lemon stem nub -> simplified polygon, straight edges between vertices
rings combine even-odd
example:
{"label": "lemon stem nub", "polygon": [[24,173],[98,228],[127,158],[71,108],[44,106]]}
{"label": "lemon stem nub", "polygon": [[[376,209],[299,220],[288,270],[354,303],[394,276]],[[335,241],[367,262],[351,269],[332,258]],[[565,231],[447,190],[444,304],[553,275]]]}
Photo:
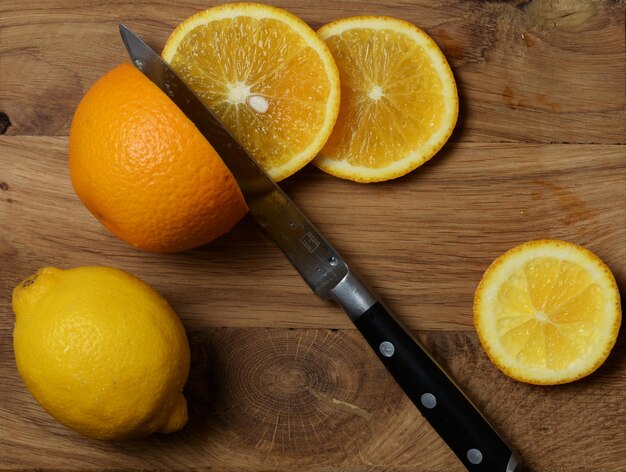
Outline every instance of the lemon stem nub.
{"label": "lemon stem nub", "polygon": [[46,267],[40,269],[34,274],[26,278],[13,290],[12,297],[12,305],[16,317],[24,316],[32,312],[35,307],[40,303],[40,301],[55,283],[62,270],[52,267]]}

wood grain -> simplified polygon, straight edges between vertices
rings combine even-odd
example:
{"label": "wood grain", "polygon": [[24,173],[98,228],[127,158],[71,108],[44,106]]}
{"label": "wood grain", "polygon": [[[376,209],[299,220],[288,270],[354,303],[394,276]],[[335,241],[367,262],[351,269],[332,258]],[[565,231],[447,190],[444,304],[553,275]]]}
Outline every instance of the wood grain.
{"label": "wood grain", "polygon": [[[4,469],[89,470],[97,469],[150,470],[291,471],[385,471],[460,472],[464,469],[404,395],[355,331],[314,329],[210,328],[188,332],[192,349],[192,372],[185,392],[190,404],[190,419],[187,428],[173,435],[156,435],[141,441],[110,444],[86,439],[58,424],[33,400],[13,371],[11,346],[0,344],[2,382],[0,386],[0,463]],[[626,388],[626,348],[623,339],[605,365],[591,377],[569,385],[546,388],[522,384],[506,378],[486,359],[473,332],[422,332],[419,337],[460,383],[524,458],[527,472],[623,471],[626,459],[623,437],[626,406],[623,393]]]}
{"label": "wood grain", "polygon": [[[409,402],[338,308],[315,298],[279,251],[248,218],[214,244],[181,254],[159,255],[139,252],[114,238],[89,214],[72,191],[67,168],[67,136],[75,106],[95,80],[126,57],[117,32],[117,22],[124,21],[159,49],[180,20],[217,2],[145,0],[1,0],[0,5],[0,135],[0,190],[0,470],[137,470],[461,472],[460,463]],[[626,281],[626,77],[625,10],[623,0],[411,0],[400,2],[278,0],[270,3],[289,9],[316,28],[329,21],[357,14],[386,14],[411,21],[433,35],[453,66],[461,100],[460,121],[450,143],[431,162],[405,177],[389,183],[361,185],[334,179],[309,166],[283,183],[286,191],[451,373],[522,456],[527,472],[622,472],[626,470],[626,346],[624,328],[607,362],[592,376],[572,384],[544,389],[509,380],[488,361],[473,331],[471,314],[474,289],[490,262],[511,246],[536,238],[560,238],[580,244],[597,253],[614,272],[624,300]],[[44,265],[66,267],[91,264],[115,266],[132,272],[160,290],[182,318],[192,347],[192,371],[185,390],[191,412],[188,427],[173,435],[156,435],[142,441],[111,444],[88,440],[60,426],[30,396],[16,371],[12,348],[11,289],[22,279]]]}
{"label": "wood grain", "polygon": [[[372,286],[412,329],[472,329],[472,297],[484,270],[500,253],[526,240],[544,238],[568,239],[595,251],[612,269],[621,287],[626,283],[626,170],[623,146],[593,145],[452,144],[419,171],[395,181],[370,187],[335,179],[310,166],[284,184],[285,189]],[[85,209],[72,190],[67,167],[67,137],[0,137],[0,180],[5,184],[0,194],[0,260],[4,261],[2,288],[7,291],[40,266],[113,265],[134,273],[160,290],[185,317],[190,327],[218,326],[311,327],[351,328],[351,324],[335,305],[318,300],[279,251],[250,220],[245,220],[230,233],[208,246],[181,254],[163,255],[141,253],[112,236]]]}
{"label": "wood grain", "polygon": [[[626,135],[625,93],[623,84],[626,76],[623,2],[611,0],[547,0],[495,2],[445,0],[437,1],[379,2],[319,0],[313,5],[299,0],[283,0],[272,3],[294,12],[315,28],[335,19],[360,14],[384,14],[403,18],[425,29],[439,43],[454,69],[461,95],[461,118],[455,140],[487,142],[497,141],[592,143],[624,143]],[[7,132],[11,134],[66,135],[77,103],[93,82],[106,71],[127,58],[117,31],[117,25],[121,20],[135,29],[159,50],[175,26],[184,18],[216,2],[172,2],[158,1],[104,2],[93,0],[4,0],[0,5],[0,71],[0,111],[6,113],[13,124]]]}
{"label": "wood grain", "polygon": [[[4,136],[0,138],[0,259],[3,263],[0,304],[0,399],[0,465],[10,468],[124,469],[213,467],[219,470],[381,470],[460,471],[452,454],[422,420],[379,365],[338,308],[316,299],[273,245],[247,220],[212,245],[182,254],[158,255],[139,252],[110,236],[84,208],[71,189],[66,167],[67,137]],[[411,328],[434,330],[420,335],[522,453],[529,470],[586,471],[598,463],[607,471],[621,471],[626,463],[620,435],[626,416],[623,393],[626,382],[623,335],[608,363],[598,374],[570,386],[547,389],[518,384],[505,378],[487,361],[471,329],[471,297],[484,268],[502,251],[524,240],[543,237],[569,239],[591,248],[611,266],[621,288],[626,278],[626,175],[623,146],[454,143],[418,172],[389,184],[365,186],[339,181],[309,167],[284,185],[296,201],[345,253]],[[188,389],[192,414],[189,429],[172,437],[155,437],[138,443],[106,445],[81,438],[52,421],[26,392],[15,370],[10,341],[13,322],[8,298],[12,287],[38,267],[51,264],[66,267],[96,263],[124,268],[148,281],[168,298],[189,329],[194,358]]]}

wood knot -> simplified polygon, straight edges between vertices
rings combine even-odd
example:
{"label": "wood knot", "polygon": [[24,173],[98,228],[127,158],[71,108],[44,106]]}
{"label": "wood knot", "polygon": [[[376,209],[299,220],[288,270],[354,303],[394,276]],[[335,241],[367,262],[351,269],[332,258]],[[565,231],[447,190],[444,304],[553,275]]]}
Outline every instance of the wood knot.
{"label": "wood knot", "polygon": [[8,129],[12,124],[7,114],[3,112],[0,112],[0,135],[6,134],[6,133]]}
{"label": "wood knot", "polygon": [[4,182],[5,181],[0,181],[0,190],[3,191],[7,191],[9,190],[9,186],[8,183]]}
{"label": "wood knot", "polygon": [[285,365],[279,366],[276,365],[270,366],[264,374],[262,379],[264,386],[270,389],[274,389],[278,392],[285,393],[288,395],[293,395],[303,391],[309,380],[309,374],[303,366],[298,366],[291,363],[286,363]]}
{"label": "wood knot", "polygon": [[[192,370],[186,391],[190,404],[190,423],[201,422],[202,427],[221,437],[231,434],[235,436],[232,441],[246,444],[262,458],[274,454],[302,459],[308,451],[313,457],[321,448],[328,454],[344,454],[346,445],[353,441],[363,441],[371,432],[369,425],[374,415],[372,411],[389,400],[389,391],[379,387],[389,382],[386,372],[378,366],[378,361],[363,339],[354,331],[222,328],[211,332],[216,336],[212,339],[205,334],[189,337],[192,350]],[[194,405],[202,405],[203,399],[208,393],[210,402],[203,402],[205,411],[194,417]],[[202,377],[209,378],[210,387],[202,387]],[[402,395],[399,389],[395,394]]]}
{"label": "wood knot", "polygon": [[526,12],[529,23],[541,29],[550,29],[573,30],[580,28],[592,19],[598,12],[598,3],[594,0],[581,0],[577,1],[563,0],[536,0],[524,2],[521,9]]}

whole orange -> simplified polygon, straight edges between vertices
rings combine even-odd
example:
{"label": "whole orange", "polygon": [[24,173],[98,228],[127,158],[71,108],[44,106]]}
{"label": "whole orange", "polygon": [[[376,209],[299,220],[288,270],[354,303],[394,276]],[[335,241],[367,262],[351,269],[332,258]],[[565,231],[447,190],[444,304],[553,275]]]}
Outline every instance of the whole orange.
{"label": "whole orange", "polygon": [[77,195],[93,215],[109,230],[123,240],[142,250],[157,252],[174,252],[186,250],[209,242],[230,230],[247,213],[247,206],[233,176],[214,149],[193,124],[160,89],[132,65],[124,63],[114,68],[97,81],[85,95],[76,110],[70,130],[69,145],[70,177]]}

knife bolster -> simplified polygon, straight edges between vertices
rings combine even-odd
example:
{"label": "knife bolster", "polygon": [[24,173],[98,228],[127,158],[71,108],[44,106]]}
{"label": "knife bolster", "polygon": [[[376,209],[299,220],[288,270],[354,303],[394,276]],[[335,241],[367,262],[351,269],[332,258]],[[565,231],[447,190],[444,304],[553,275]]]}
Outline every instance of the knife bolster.
{"label": "knife bolster", "polygon": [[358,277],[355,273],[348,269],[347,273],[343,279],[329,291],[328,298],[333,300],[339,304],[353,322],[355,321],[375,304],[378,300],[362,281]]}

